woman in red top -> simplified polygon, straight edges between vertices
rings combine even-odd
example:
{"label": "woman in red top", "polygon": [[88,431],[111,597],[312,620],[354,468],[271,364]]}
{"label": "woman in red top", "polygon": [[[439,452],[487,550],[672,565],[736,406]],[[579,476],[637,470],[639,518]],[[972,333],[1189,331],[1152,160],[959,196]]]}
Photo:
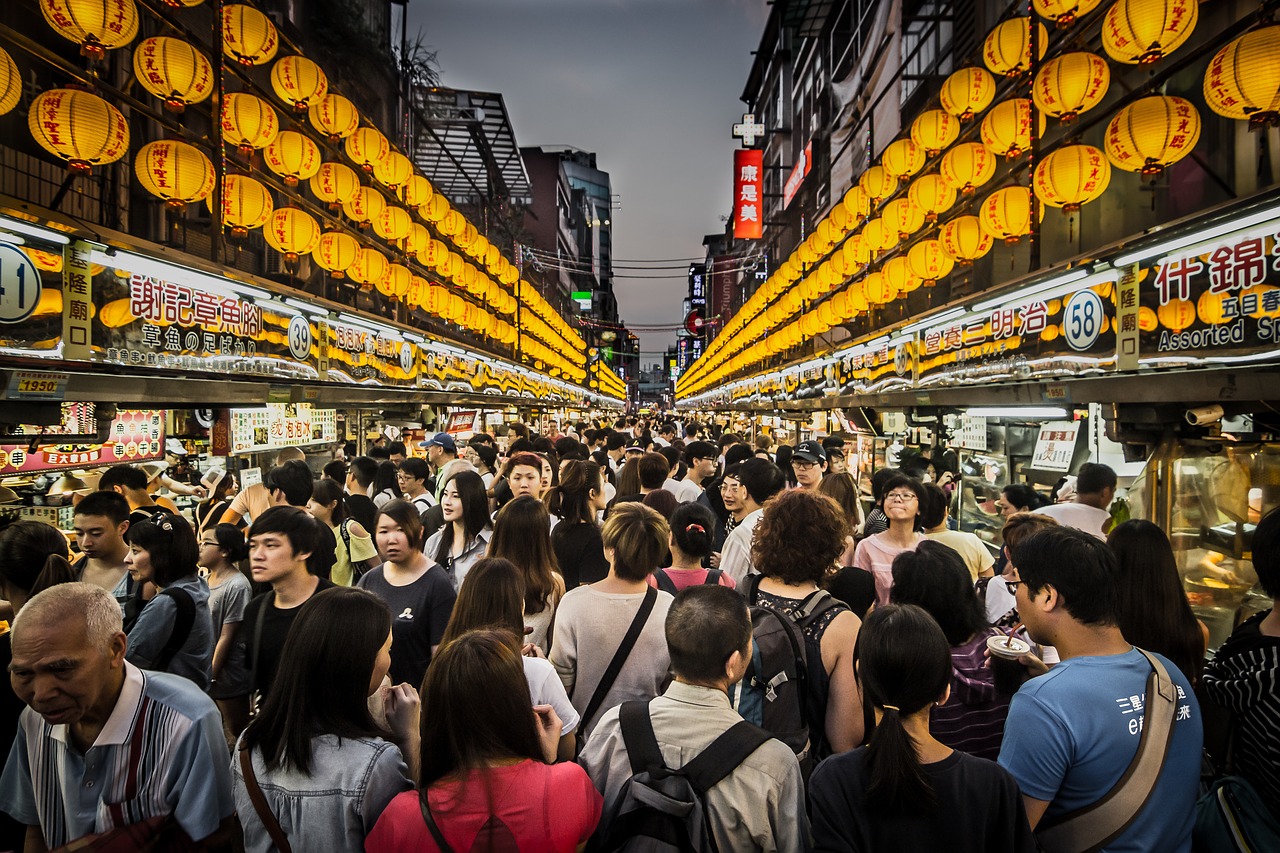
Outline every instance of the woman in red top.
{"label": "woman in red top", "polygon": [[[528,687],[521,662],[510,637],[497,630],[469,631],[441,648],[431,664],[424,682],[421,791],[401,794],[390,802],[366,842],[365,853],[398,853],[402,851],[484,850],[529,853],[559,853],[578,850],[592,834],[601,816],[602,799],[584,770],[574,763],[554,764],[562,724],[549,704],[530,707]],[[428,813],[435,828],[426,823]]]}

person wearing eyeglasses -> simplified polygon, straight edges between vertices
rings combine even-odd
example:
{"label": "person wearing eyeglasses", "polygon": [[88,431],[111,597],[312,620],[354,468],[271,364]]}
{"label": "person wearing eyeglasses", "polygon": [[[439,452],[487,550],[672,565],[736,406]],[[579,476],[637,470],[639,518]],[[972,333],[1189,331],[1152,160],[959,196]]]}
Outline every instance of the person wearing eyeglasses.
{"label": "person wearing eyeglasses", "polygon": [[820,441],[803,441],[794,449],[790,462],[791,468],[795,475],[797,485],[801,488],[816,490],[821,483],[828,467],[828,457]]}
{"label": "person wearing eyeglasses", "polygon": [[884,486],[883,510],[889,521],[889,529],[866,538],[859,542],[854,554],[854,565],[871,573],[874,577],[878,605],[888,604],[893,583],[892,566],[894,559],[901,553],[915,549],[926,538],[920,531],[921,508],[925,497],[923,485],[918,481],[900,474],[889,479]]}
{"label": "person wearing eyeglasses", "polygon": [[785,480],[779,467],[764,459],[752,458],[738,465],[728,467],[721,485],[721,493],[726,507],[735,521],[735,526],[725,539],[719,566],[721,572],[733,580],[735,587],[740,588],[748,575],[755,573],[752,551],[752,537],[756,527],[763,515],[763,506],[785,488]]}

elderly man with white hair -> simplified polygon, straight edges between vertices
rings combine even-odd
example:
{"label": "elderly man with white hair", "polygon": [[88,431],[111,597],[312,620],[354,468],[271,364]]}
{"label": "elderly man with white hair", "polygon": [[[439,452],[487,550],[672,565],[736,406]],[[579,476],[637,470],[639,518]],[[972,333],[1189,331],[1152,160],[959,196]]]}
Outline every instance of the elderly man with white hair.
{"label": "elderly man with white hair", "polygon": [[89,583],[68,583],[40,592],[25,605],[13,622],[10,676],[14,691],[26,705],[0,783],[0,809],[28,826],[26,851],[53,849],[90,834],[113,833],[142,845],[145,839],[174,839],[179,831],[194,841],[213,844],[228,833],[234,808],[226,747],[217,706],[189,680],[175,675],[140,670],[125,660],[127,638],[122,629],[120,608],[110,593]]}

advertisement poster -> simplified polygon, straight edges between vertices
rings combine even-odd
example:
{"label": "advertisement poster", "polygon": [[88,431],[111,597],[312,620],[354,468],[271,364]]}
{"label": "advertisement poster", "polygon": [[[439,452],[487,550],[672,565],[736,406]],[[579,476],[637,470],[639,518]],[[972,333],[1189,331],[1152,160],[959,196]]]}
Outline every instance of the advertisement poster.
{"label": "advertisement poster", "polygon": [[337,442],[337,412],[333,409],[317,409],[306,403],[269,404],[263,408],[230,410],[230,454],[242,454],[288,447]]}
{"label": "advertisement poster", "polygon": [[[165,412],[161,410],[120,410],[112,421],[106,443],[87,443],[75,442],[59,443],[39,442],[34,448],[27,443],[0,445],[0,476],[96,467],[121,463],[139,463],[164,459],[164,435]],[[61,427],[31,427],[45,435],[55,431],[77,437],[97,432],[97,422],[93,415],[93,403],[68,403],[63,405],[64,418]]]}

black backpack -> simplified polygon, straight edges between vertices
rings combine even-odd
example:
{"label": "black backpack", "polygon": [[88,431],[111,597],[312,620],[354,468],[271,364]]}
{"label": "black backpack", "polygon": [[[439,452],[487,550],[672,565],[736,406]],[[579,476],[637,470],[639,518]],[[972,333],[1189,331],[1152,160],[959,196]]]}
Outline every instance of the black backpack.
{"label": "black backpack", "polygon": [[718,849],[711,830],[705,798],[708,791],[726,777],[772,736],[767,732],[745,721],[730,728],[681,769],[673,771],[665,765],[652,726],[647,701],[632,701],[621,704],[618,718],[632,773],[607,808],[587,850],[597,853],[676,853],[717,853]]}
{"label": "black backpack", "polygon": [[825,734],[825,714],[830,680],[822,661],[820,642],[806,637],[805,629],[831,610],[846,607],[823,589],[815,591],[802,602],[802,617],[794,619],[780,609],[757,604],[760,575],[747,578],[745,591],[752,618],[752,657],[745,676],[732,692],[733,705],[746,720],[761,727],[786,744],[795,752],[806,777],[814,765],[830,753]]}
{"label": "black backpack", "polygon": [[[675,583],[667,573],[665,569],[656,569],[654,574],[657,587],[659,590],[667,592],[673,596],[677,595],[680,592]],[[709,569],[702,585],[718,585],[722,576],[722,572],[717,569]]]}

